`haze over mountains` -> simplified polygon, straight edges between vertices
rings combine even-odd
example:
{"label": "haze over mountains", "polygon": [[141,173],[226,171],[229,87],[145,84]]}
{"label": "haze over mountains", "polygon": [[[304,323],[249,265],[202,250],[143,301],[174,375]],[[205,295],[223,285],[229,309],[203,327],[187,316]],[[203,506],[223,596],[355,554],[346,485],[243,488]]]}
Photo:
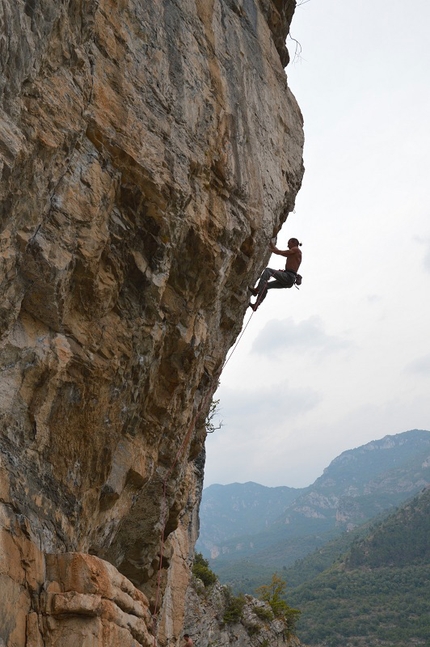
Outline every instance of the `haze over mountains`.
{"label": "haze over mountains", "polygon": [[300,489],[285,487],[270,488],[253,483],[210,486],[204,490],[200,511],[201,530],[196,549],[210,559],[211,567],[223,581],[251,590],[269,577],[273,572],[288,568],[297,559],[302,558],[329,541],[369,520],[394,509],[430,484],[430,431],[412,430],[373,441],[355,449],[346,451],[331,462],[322,475],[309,487]]}

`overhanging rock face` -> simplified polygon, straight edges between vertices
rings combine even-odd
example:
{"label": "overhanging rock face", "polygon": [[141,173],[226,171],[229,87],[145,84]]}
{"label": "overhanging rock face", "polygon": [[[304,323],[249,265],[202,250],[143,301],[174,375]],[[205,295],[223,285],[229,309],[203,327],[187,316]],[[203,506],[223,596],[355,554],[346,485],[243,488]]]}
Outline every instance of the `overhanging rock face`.
{"label": "overhanging rock face", "polygon": [[[145,595],[136,594],[138,627],[163,600],[164,620],[159,642],[171,644],[180,630],[179,593],[172,595],[172,572],[180,545],[183,563],[195,534],[195,512],[202,465],[194,462],[204,445],[204,421],[227,352],[240,330],[247,303],[247,285],[253,283],[268,257],[267,244],[292,209],[302,176],[302,118],[283,71],[287,58],[284,43],[295,2],[287,0],[67,0],[4,0],[1,6],[0,135],[0,416],[0,643],[12,647],[69,644],[52,629],[53,604],[48,592],[53,559],[82,552],[82,559],[105,565],[106,577],[126,578]],[[117,621],[115,630],[87,645],[118,645],[122,631],[129,631],[131,644],[145,644],[146,635]],[[103,619],[108,606],[80,598],[81,614]],[[56,593],[73,594],[60,587]]]}

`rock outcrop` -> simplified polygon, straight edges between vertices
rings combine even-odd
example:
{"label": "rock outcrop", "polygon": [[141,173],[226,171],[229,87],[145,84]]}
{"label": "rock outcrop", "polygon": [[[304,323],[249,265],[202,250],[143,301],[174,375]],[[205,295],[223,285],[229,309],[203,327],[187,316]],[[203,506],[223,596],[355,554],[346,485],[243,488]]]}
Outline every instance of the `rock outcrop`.
{"label": "rock outcrop", "polygon": [[296,637],[290,633],[285,619],[274,617],[269,605],[248,595],[243,596],[240,611],[236,606],[234,614],[229,611],[229,599],[231,595],[226,587],[218,583],[205,589],[201,581],[192,578],[187,593],[187,609],[185,617],[185,628],[198,647],[209,647],[213,645],[220,647],[267,647],[276,645],[278,647],[300,647],[300,643]]}
{"label": "rock outcrop", "polygon": [[247,285],[253,283],[268,258],[267,244],[291,212],[302,177],[302,118],[282,69],[288,58],[284,44],[295,0],[5,0],[0,5],[0,370],[0,644],[9,647],[63,645],[146,645],[155,631],[157,643],[174,645],[181,630],[188,561],[193,549],[206,415],[228,350],[240,330],[247,303]]}

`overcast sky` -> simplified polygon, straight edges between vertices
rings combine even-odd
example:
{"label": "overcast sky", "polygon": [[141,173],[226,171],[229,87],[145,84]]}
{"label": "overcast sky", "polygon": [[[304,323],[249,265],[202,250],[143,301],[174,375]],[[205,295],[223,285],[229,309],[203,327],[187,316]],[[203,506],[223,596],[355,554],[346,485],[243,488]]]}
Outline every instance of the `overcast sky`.
{"label": "overcast sky", "polygon": [[[278,247],[284,250],[291,235],[303,241],[302,288],[270,292],[258,312],[254,314],[238,346],[224,370],[218,392],[223,427],[208,437],[205,484],[254,481],[264,485],[302,487],[311,484],[331,461],[343,451],[392,434],[416,428],[430,430],[430,39],[430,0],[310,0],[297,7],[290,34],[301,43],[302,53],[286,70],[290,86],[302,109],[305,123],[305,176],[294,210],[278,237]],[[270,266],[280,268],[280,257],[272,256]],[[294,43],[289,41],[289,51],[294,56]]]}

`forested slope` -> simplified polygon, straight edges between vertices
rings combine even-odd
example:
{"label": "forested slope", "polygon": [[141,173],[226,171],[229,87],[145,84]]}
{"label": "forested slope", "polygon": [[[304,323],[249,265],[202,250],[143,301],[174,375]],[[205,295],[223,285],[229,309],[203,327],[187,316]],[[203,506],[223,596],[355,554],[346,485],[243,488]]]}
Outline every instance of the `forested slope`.
{"label": "forested slope", "polygon": [[[348,552],[328,569],[288,592],[288,603],[301,609],[302,614],[298,629],[299,638],[310,647],[323,645],[327,647],[364,647],[380,645],[391,646],[420,645],[430,647],[430,488],[425,491],[384,520],[371,528],[365,537],[355,539]],[[301,565],[306,569],[306,559]]]}

